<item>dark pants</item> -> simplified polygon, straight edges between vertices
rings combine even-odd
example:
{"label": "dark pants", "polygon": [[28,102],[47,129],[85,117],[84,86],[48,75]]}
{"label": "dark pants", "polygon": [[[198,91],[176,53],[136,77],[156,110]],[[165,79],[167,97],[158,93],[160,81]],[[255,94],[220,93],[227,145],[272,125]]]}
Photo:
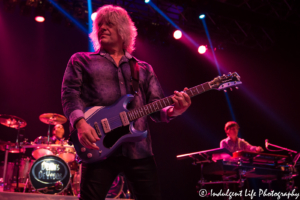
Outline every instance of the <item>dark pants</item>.
{"label": "dark pants", "polygon": [[116,157],[111,157],[101,162],[97,163],[89,164],[83,163],[82,168],[82,175],[80,187],[80,200],[104,200],[114,180],[118,174],[122,172],[125,176],[127,181],[131,187],[135,200],[160,200],[161,198],[156,166],[155,161],[153,156],[142,159],[130,159],[123,156]]}

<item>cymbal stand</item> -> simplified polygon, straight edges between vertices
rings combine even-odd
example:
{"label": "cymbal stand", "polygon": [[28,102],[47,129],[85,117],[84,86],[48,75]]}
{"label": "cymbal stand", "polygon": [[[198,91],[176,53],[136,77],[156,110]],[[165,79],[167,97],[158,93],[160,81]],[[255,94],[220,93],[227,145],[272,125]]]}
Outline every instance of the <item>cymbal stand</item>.
{"label": "cymbal stand", "polygon": [[7,168],[8,154],[10,146],[8,145],[6,145],[5,148],[5,158],[4,162],[3,177],[3,188],[5,192],[7,184],[6,179]]}
{"label": "cymbal stand", "polygon": [[52,122],[53,122],[51,117],[48,121],[48,127],[47,138],[48,146],[50,143],[50,132],[51,128],[50,130],[51,126]]}
{"label": "cymbal stand", "polygon": [[16,181],[16,185],[15,192],[19,192],[20,188],[19,187],[19,172],[20,166],[21,156],[20,141],[20,129],[21,123],[20,121],[18,122],[19,124],[17,128],[16,127],[17,131],[17,136],[16,143],[19,155],[19,156],[16,163],[15,162],[17,170]]}
{"label": "cymbal stand", "polygon": [[47,140],[49,146],[50,143],[50,127],[51,125],[49,123],[48,127]]}

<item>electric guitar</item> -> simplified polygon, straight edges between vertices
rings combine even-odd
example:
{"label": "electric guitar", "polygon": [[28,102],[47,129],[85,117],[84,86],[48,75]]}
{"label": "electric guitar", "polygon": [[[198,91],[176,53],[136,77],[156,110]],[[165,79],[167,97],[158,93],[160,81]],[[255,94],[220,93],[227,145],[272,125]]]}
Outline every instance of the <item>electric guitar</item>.
{"label": "electric guitar", "polygon": [[[94,128],[100,139],[100,140],[95,143],[99,148],[99,150],[90,149],[83,146],[79,141],[78,135],[75,129],[71,134],[71,138],[78,156],[84,162],[91,163],[103,160],[107,158],[122,144],[126,142],[137,142],[142,140],[147,137],[147,131],[138,131],[133,126],[133,122],[137,119],[158,111],[174,103],[171,98],[172,96],[167,97],[135,109],[127,110],[127,105],[135,96],[128,94],[122,97],[112,105],[107,107],[101,106],[89,107],[85,109],[84,116],[86,121]],[[219,76],[211,81],[207,82],[191,88],[185,91],[190,97],[192,97],[210,90],[223,90],[241,84],[240,77],[236,72],[227,75]]]}

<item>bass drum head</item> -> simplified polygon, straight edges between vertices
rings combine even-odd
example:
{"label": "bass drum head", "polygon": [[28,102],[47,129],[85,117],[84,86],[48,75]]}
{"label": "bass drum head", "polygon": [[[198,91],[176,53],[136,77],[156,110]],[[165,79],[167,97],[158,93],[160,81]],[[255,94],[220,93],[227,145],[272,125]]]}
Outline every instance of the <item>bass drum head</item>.
{"label": "bass drum head", "polygon": [[[29,175],[31,183],[34,189],[36,189],[39,193],[48,194],[57,194],[63,192],[67,187],[71,179],[70,177],[71,175],[70,170],[68,165],[64,160],[57,156],[53,155],[46,155],[36,160],[31,167]],[[56,184],[57,186],[59,182],[60,187],[54,187]]]}

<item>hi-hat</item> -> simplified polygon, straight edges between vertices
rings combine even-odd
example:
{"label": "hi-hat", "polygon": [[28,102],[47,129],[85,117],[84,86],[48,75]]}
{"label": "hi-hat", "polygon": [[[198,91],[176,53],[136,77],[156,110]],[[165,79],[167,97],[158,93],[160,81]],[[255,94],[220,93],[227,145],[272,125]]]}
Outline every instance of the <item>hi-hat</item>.
{"label": "hi-hat", "polygon": [[26,121],[18,117],[12,115],[0,114],[0,124],[4,125],[8,127],[18,129],[23,128],[27,125]]}
{"label": "hi-hat", "polygon": [[45,113],[41,115],[40,114],[39,118],[41,122],[52,125],[63,124],[67,121],[67,118],[64,116],[59,114],[53,113]]}

